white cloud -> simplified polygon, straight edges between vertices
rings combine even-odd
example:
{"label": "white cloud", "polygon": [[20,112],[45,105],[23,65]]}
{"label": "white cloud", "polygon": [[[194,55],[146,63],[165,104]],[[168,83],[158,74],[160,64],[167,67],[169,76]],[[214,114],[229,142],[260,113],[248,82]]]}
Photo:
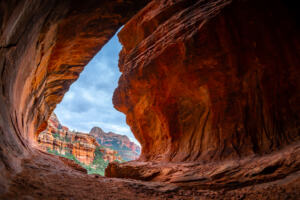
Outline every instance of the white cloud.
{"label": "white cloud", "polygon": [[62,124],[67,126],[71,129],[75,129],[75,130],[88,133],[92,127],[97,126],[101,127],[104,131],[108,132],[111,131],[120,134],[127,135],[132,141],[137,142],[126,123],[125,115],[119,112],[113,108],[112,99],[113,92],[117,85],[120,74],[118,67],[118,55],[121,47],[116,36],[114,36],[109,43],[102,48],[101,52],[94,57],[85,68],[76,82],[72,84],[69,91],[65,95],[62,102],[56,107],[55,112]]}

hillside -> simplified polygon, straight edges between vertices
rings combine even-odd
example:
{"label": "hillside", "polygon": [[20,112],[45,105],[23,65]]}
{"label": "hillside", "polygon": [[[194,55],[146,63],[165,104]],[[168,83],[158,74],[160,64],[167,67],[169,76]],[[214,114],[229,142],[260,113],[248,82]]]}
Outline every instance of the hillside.
{"label": "hillside", "polygon": [[[62,125],[55,114],[54,112],[49,119],[47,129],[40,133],[38,138],[38,142],[41,149],[50,153],[58,155],[72,160],[86,169],[87,169],[88,173],[96,173],[104,176],[104,170],[109,162],[117,161],[120,162],[126,161],[138,158],[139,147],[132,142],[125,136],[119,135],[114,133],[106,134],[102,137],[96,134],[90,134],[72,131],[67,127]],[[91,130],[96,130],[101,129],[97,127]],[[117,138],[122,138],[122,140],[118,140]],[[104,142],[97,142],[99,141],[106,141]]]}
{"label": "hillside", "polygon": [[92,128],[89,134],[95,138],[99,144],[105,147],[107,147],[112,149],[118,151],[119,154],[125,161],[134,160],[138,159],[140,152],[140,147],[133,142],[132,143],[126,135],[122,135],[111,132],[105,133],[102,129],[98,127],[93,127],[95,128]]}

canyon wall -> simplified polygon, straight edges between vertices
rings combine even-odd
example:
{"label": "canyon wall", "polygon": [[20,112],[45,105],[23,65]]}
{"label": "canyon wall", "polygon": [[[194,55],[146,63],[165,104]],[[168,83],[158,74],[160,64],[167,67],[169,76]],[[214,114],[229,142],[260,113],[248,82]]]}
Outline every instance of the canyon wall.
{"label": "canyon wall", "polygon": [[86,133],[70,131],[68,127],[62,125],[55,114],[53,112],[48,120],[48,124],[46,129],[39,134],[38,139],[38,148],[45,152],[56,155],[60,156],[62,158],[67,158],[62,161],[72,160],[66,163],[70,165],[71,161],[86,169],[88,174],[97,174],[104,175],[104,171],[108,164],[115,161],[119,162],[123,162],[124,160],[119,154],[119,152],[113,149],[104,146],[99,144],[94,136]]}
{"label": "canyon wall", "polygon": [[97,127],[93,127],[90,132],[89,134],[96,138],[97,142],[101,145],[103,146],[117,151],[120,156],[126,161],[133,160],[135,160],[139,158],[140,152],[141,150],[139,146],[133,142],[132,143],[126,135],[122,135],[111,132],[105,133],[101,128]]}
{"label": "canyon wall", "polygon": [[240,158],[251,155],[261,155],[272,152],[299,140],[300,82],[300,40],[299,23],[292,2],[288,3],[279,0],[273,1],[262,1],[258,0],[246,1],[215,0],[209,1],[166,1],[153,1],[149,4],[127,23],[118,35],[123,47],[120,54],[119,67],[122,73],[118,87],[114,94],[113,101],[115,108],[126,114],[127,121],[137,139],[142,145],[141,161],[208,161]]}
{"label": "canyon wall", "polygon": [[72,155],[77,160],[85,165],[92,165],[96,155],[100,150],[102,159],[106,162],[120,161],[120,162],[138,159],[140,152],[140,147],[133,142],[130,141],[127,136],[114,133],[110,132],[108,133],[104,132],[101,128],[97,127],[93,127],[89,133],[77,132],[72,131],[67,127],[62,125],[58,119],[55,113],[52,113],[49,119],[48,118],[47,128],[39,134],[38,139],[39,148],[46,152],[55,153],[62,155]]}
{"label": "canyon wall", "polygon": [[60,101],[72,82],[76,80],[86,64],[114,34],[121,26],[125,23],[140,9],[148,2],[141,0],[112,1],[106,0],[102,1],[92,0],[83,1],[71,0],[58,1],[48,0],[5,0],[0,2],[0,114],[0,167],[1,171],[0,178],[1,191],[6,188],[10,175],[21,170],[20,165],[20,159],[29,156],[34,149],[32,148],[39,132],[47,127],[46,121],[55,107]]}
{"label": "canyon wall", "polygon": [[100,146],[94,138],[86,134],[82,133],[78,133],[72,132],[66,127],[62,126],[58,120],[57,116],[53,112],[48,120],[48,125],[46,129],[39,134],[38,141],[40,148],[45,151],[52,152],[56,152],[63,155],[67,154],[72,155],[80,162],[86,165],[90,165],[93,161],[95,156],[95,152],[96,148]]}
{"label": "canyon wall", "polygon": [[[46,198],[51,196],[82,199],[96,198],[108,199],[112,197],[130,198],[130,194],[141,199],[154,199],[165,198],[190,199],[192,195],[202,197],[207,194],[207,199],[272,199],[275,195],[279,199],[298,198],[300,189],[299,160],[299,68],[300,64],[299,17],[297,6],[293,1],[274,0],[153,0],[143,9],[147,2],[142,0],[104,1],[88,0],[84,1],[72,0],[61,1],[43,0],[0,0],[0,196],[9,191],[3,199],[29,198],[41,199],[41,194]],[[131,162],[123,164],[112,164],[107,170],[108,176],[170,182],[170,185],[149,184],[127,180],[107,179],[102,182],[94,177],[71,170],[55,157],[37,151],[35,144],[38,134],[48,126],[46,122],[55,107],[86,64],[121,26],[130,20],[118,35],[124,47],[120,54],[119,66],[122,73],[113,101],[116,108],[126,114],[127,122],[142,146],[141,162]],[[189,188],[186,193],[177,186]],[[79,187],[81,192],[73,194]]]}

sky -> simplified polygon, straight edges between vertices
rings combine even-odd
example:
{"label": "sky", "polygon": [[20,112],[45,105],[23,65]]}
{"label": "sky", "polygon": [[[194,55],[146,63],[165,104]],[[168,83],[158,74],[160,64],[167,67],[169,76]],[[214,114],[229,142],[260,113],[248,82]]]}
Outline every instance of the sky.
{"label": "sky", "polygon": [[56,109],[54,111],[61,123],[69,128],[69,129],[87,133],[95,126],[102,128],[106,132],[111,131],[120,134],[128,136],[130,140],[138,144],[126,122],[125,115],[114,108],[112,102],[112,96],[114,91],[118,84],[118,80],[121,74],[118,67],[118,56],[122,47],[118,40],[117,35],[115,35],[88,64],[81,73],[77,81],[72,84],[69,90],[65,95],[61,103],[57,105]]}

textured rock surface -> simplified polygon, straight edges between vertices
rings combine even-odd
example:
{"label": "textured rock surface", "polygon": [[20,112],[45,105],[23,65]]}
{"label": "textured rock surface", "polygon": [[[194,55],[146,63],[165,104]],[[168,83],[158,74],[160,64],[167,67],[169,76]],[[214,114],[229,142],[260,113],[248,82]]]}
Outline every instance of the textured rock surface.
{"label": "textured rock surface", "polygon": [[112,149],[116,150],[122,158],[123,159],[127,161],[131,160],[135,160],[139,158],[140,152],[140,147],[133,142],[132,143],[126,135],[122,135],[111,132],[105,133],[102,129],[98,127],[93,127],[95,128],[92,128],[89,134],[95,137],[99,144]]}
{"label": "textured rock surface", "polygon": [[126,24],[118,35],[123,46],[120,56],[119,65],[122,75],[112,101],[118,110],[126,114],[127,121],[137,139],[142,145],[141,161],[206,161],[236,158],[255,154],[259,155],[272,152],[299,140],[300,87],[300,59],[300,40],[299,24],[293,12],[281,1],[235,1],[223,0],[201,1],[153,1]]}
{"label": "textured rock surface", "polygon": [[[124,47],[120,55],[120,68],[123,73],[113,99],[115,107],[126,114],[128,123],[142,146],[142,150],[141,163],[121,165],[113,164],[107,171],[120,177],[165,181],[164,183],[102,178],[85,174],[77,167],[67,163],[55,156],[39,152],[31,145],[39,132],[48,126],[45,122],[70,85],[78,76],[83,67],[111,36],[136,12],[146,4],[142,0],[106,1],[88,0],[84,1],[20,0],[5,0],[0,2],[0,183],[0,199],[168,199],[255,199],[297,199],[299,195],[299,117],[299,51],[299,21],[295,22],[298,10],[292,1],[270,0],[261,1],[257,0],[154,0],[127,23],[119,36]],[[166,161],[160,164],[142,161]],[[128,168],[124,173],[123,166]]]}
{"label": "textured rock surface", "polygon": [[92,128],[89,134],[88,133],[76,132],[70,131],[68,127],[63,126],[59,121],[55,113],[52,113],[48,120],[48,124],[46,129],[40,133],[38,139],[39,147],[44,151],[58,152],[60,154],[70,154],[74,155],[77,160],[86,165],[90,165],[93,163],[95,156],[95,150],[98,148],[102,152],[104,161],[111,162],[115,161],[134,160],[138,158],[140,151],[140,147],[133,142],[130,141],[127,136],[114,133],[110,132],[106,134],[101,128],[97,127]]}
{"label": "textured rock surface", "polygon": [[[173,199],[203,199],[207,200],[214,199],[234,200],[238,199],[253,200],[267,200],[290,199],[296,200],[299,196],[299,188],[300,176],[299,172],[283,178],[264,183],[238,188],[229,186],[234,186],[235,182],[230,183],[226,185],[225,189],[203,189],[195,187],[193,190],[178,186],[174,183],[170,184],[157,182],[150,182],[111,178],[103,178],[96,175],[88,175],[73,166],[66,165],[54,155],[45,155],[45,153],[35,152],[31,157],[22,161],[23,171],[15,176],[7,194],[0,194],[0,199],[65,199],[73,199],[77,200],[88,199],[97,199],[101,200],[106,199],[133,199],[131,200],[142,199],[160,200]],[[233,171],[231,166],[235,167],[234,163],[224,166],[223,171],[225,174]],[[258,176],[263,176],[262,171],[258,170]],[[192,165],[188,164],[184,168],[192,167]],[[217,175],[215,179],[221,179]],[[216,171],[215,174],[222,173]]]}
{"label": "textured rock surface", "polygon": [[57,103],[61,101],[63,95],[68,89],[71,83],[77,79],[84,66],[101,48],[117,30],[124,23],[146,4],[144,0],[107,1],[88,0],[83,2],[70,0],[62,1],[45,0],[41,1],[37,0],[5,0],[0,2],[0,114],[0,167],[1,171],[0,178],[0,193],[4,191],[10,176],[21,170],[20,165],[20,159],[30,156],[31,146],[39,131],[45,129],[47,119]]}
{"label": "textured rock surface", "polygon": [[[48,120],[48,125],[46,129],[39,134],[38,141],[39,145],[43,151],[55,151],[61,154],[72,154],[77,160],[86,165],[91,165],[93,162],[95,156],[95,152],[96,148],[100,146],[94,137],[87,134],[76,132],[71,132],[68,128],[61,125],[56,115],[53,112]],[[111,156],[116,157],[113,153],[106,156],[108,157]],[[112,162],[116,159],[111,158]]]}
{"label": "textured rock surface", "polygon": [[[106,169],[106,176],[168,182],[185,187],[191,187],[200,189],[223,190],[239,189],[267,183],[274,196],[268,196],[266,191],[260,196],[252,196],[253,199],[267,198],[284,199],[280,194],[299,194],[299,178],[294,179],[289,190],[274,190],[279,182],[284,183],[292,177],[299,177],[299,127],[300,45],[300,35],[299,22],[290,7],[281,1],[235,1],[218,0],[214,1],[153,1],[126,24],[119,34],[123,48],[120,54],[119,66],[122,74],[113,99],[115,107],[126,114],[127,122],[142,146],[142,152],[139,161],[120,164],[112,162]],[[221,194],[217,199],[224,199]]]}
{"label": "textured rock surface", "polygon": [[[167,163],[157,162],[141,162],[135,161],[123,163],[122,164],[112,163],[106,169],[106,175],[110,177],[126,177],[141,180],[147,180],[173,183],[182,187],[195,187],[203,189],[222,189],[239,188],[260,183],[263,183],[282,179],[283,177],[294,176],[298,176],[300,165],[300,143],[298,143],[271,154],[264,156],[252,156],[237,160],[231,160],[227,161],[206,163],[202,162]],[[299,182],[297,188],[300,184]]]}

